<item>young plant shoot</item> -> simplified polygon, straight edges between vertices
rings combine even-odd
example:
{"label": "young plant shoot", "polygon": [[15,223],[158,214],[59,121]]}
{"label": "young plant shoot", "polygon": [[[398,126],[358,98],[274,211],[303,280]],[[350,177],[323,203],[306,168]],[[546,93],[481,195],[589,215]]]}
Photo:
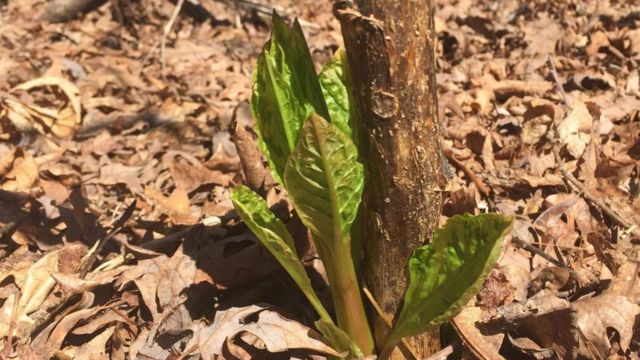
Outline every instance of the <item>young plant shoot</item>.
{"label": "young plant shoot", "polygon": [[[318,313],[319,319],[315,324],[328,343],[345,358],[359,358],[375,354],[376,350],[364,305],[356,264],[360,252],[352,247],[352,234],[365,182],[364,166],[359,162],[353,102],[350,96],[347,67],[343,50],[339,50],[317,76],[301,27],[297,21],[290,27],[274,12],[272,35],[259,56],[254,75],[252,110],[261,149],[267,159],[273,178],[286,190],[299,217],[310,232],[327,273],[335,312],[335,321],[318,298],[296,252],[293,240],[283,223],[268,209],[266,201],[247,187],[239,186],[233,190],[232,200],[239,216],[286,270]],[[498,215],[486,214],[478,216],[465,215],[452,217],[445,226],[436,232],[431,244],[417,248],[409,260],[409,283],[403,305],[386,344],[377,344],[381,358],[386,358],[403,337],[415,335],[449,320],[472,298],[497,260],[502,240],[509,231],[512,219]]]}

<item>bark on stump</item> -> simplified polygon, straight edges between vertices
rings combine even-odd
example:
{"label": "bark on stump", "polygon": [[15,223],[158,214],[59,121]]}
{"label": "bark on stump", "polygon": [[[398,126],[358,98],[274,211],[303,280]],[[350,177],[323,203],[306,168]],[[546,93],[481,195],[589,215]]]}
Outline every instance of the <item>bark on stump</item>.
{"label": "bark on stump", "polygon": [[[441,174],[441,156],[438,121],[434,48],[436,40],[433,15],[435,0],[361,0],[349,1],[339,0],[334,3],[334,12],[340,21],[349,63],[354,98],[357,110],[360,152],[366,171],[366,181],[362,212],[363,224],[363,244],[365,253],[364,280],[390,321],[395,314],[406,288],[406,268],[407,260],[413,249],[429,241],[439,221],[442,203],[441,189],[445,186]],[[434,331],[409,340],[410,344],[420,358],[426,357],[440,348],[438,332]],[[374,329],[377,345],[386,338],[385,325],[376,317]],[[404,359],[403,355],[396,349],[391,359]]]}

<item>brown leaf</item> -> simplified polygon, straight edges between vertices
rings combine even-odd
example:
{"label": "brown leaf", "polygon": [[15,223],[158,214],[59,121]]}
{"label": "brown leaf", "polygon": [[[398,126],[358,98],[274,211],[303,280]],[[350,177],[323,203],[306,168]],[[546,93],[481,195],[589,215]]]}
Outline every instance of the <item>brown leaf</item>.
{"label": "brown leaf", "polygon": [[165,161],[169,161],[169,167],[176,186],[186,192],[189,193],[204,185],[214,184],[224,186],[228,186],[232,178],[232,175],[223,173],[224,172],[209,169],[196,159],[190,156],[188,160],[182,157],[174,156],[169,155]]}
{"label": "brown leaf", "polygon": [[109,185],[124,184],[129,188],[132,193],[142,193],[142,184],[140,178],[142,167],[134,166],[129,166],[116,162],[110,162],[102,166],[99,170],[99,178],[95,182],[104,185]]}
{"label": "brown leaf", "polygon": [[610,45],[609,40],[605,32],[601,31],[596,31],[591,33],[589,39],[590,37],[589,45],[584,49],[589,57],[596,55],[602,48],[606,48]]}
{"label": "brown leaf", "polygon": [[526,50],[526,54],[533,56],[537,55],[545,56],[548,54],[552,54],[555,52],[556,44],[564,35],[564,30],[560,24],[545,13],[535,20],[527,24],[528,25],[524,28],[525,34],[525,40],[528,44]]}
{"label": "brown leaf", "polygon": [[13,88],[11,92],[15,94],[22,91],[27,92],[40,88],[49,88],[54,93],[57,101],[51,101],[48,107],[31,104],[8,98],[3,99],[2,105],[8,109],[8,117],[20,131],[35,130],[42,134],[64,139],[72,138],[81,123],[81,107],[78,95],[79,91],[75,85],[64,78],[49,76],[28,81]]}
{"label": "brown leaf", "polygon": [[560,123],[557,128],[558,134],[562,142],[566,147],[567,151],[576,159],[581,157],[585,149],[591,138],[591,131],[593,124],[593,119],[585,103],[581,101],[577,100],[573,102],[571,111],[567,115]]}
{"label": "brown leaf", "polygon": [[505,99],[511,96],[520,95],[542,95],[553,88],[554,86],[551,82],[545,81],[533,81],[511,80],[502,80],[489,85],[492,90],[495,94],[496,98]]}
{"label": "brown leaf", "polygon": [[72,359],[77,360],[93,360],[105,358],[110,358],[107,353],[107,342],[111,339],[114,334],[115,327],[113,326],[106,329],[87,342],[79,346],[70,346],[66,347],[59,352]]}
{"label": "brown leaf", "polygon": [[[319,335],[314,331],[297,322],[284,318],[274,311],[253,305],[242,308],[232,308],[217,312],[213,324],[202,330],[197,335],[200,354],[205,360],[214,359],[216,354],[222,354],[222,348],[227,340],[232,340],[237,336],[245,332],[250,333],[260,339],[269,352],[281,352],[294,349],[304,349],[329,355],[338,356],[337,352],[319,340]],[[256,320],[249,320],[256,317]]]}
{"label": "brown leaf", "polygon": [[[0,186],[1,189],[6,191],[21,192],[28,192],[37,182],[39,175],[38,166],[32,155],[19,149],[15,153],[15,157],[11,162],[10,170],[4,175],[2,184]],[[6,164],[7,162],[5,158],[12,155],[9,153],[3,157],[2,162]]]}
{"label": "brown leaf", "polygon": [[166,215],[174,224],[183,225],[188,225],[195,224],[198,219],[192,212],[187,192],[181,188],[176,188],[170,196],[166,197],[159,191],[151,187],[147,187],[144,191],[145,195],[152,201],[158,211],[162,214]]}
{"label": "brown leaf", "polygon": [[101,307],[92,307],[81,309],[66,315],[62,318],[51,333],[47,341],[46,347],[50,352],[54,352],[61,348],[64,340],[74,327],[81,321],[92,316],[102,309]]}
{"label": "brown leaf", "polygon": [[119,282],[123,284],[130,282],[134,282],[138,288],[147,307],[156,321],[160,320],[160,313],[168,308],[177,297],[187,288],[195,284],[196,269],[195,260],[192,256],[184,254],[182,245],[172,256],[168,257],[163,254],[153,258],[139,261],[137,266],[125,270],[120,277]]}
{"label": "brown leaf", "polygon": [[529,338],[542,347],[552,349],[561,359],[575,359],[578,352],[578,331],[576,327],[576,311],[569,302],[552,295],[542,295],[529,298],[525,303],[515,303],[499,308],[498,311],[508,323],[514,324],[521,330],[529,334]]}
{"label": "brown leaf", "polygon": [[577,325],[584,337],[580,347],[580,354],[585,357],[592,358],[594,350],[599,358],[608,358],[611,347],[611,343],[607,333],[608,329],[613,329],[617,331],[620,336],[620,344],[625,352],[629,347],[634,334],[634,325],[636,317],[640,312],[640,306],[623,296],[610,293],[605,293],[598,296],[581,300],[575,303],[575,307],[577,311]]}

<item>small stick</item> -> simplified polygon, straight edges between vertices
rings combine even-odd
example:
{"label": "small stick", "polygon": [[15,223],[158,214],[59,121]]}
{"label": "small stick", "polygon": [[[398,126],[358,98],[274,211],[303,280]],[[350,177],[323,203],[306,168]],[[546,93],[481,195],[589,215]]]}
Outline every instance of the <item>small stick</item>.
{"label": "small stick", "polygon": [[516,246],[535,255],[537,255],[543,258],[558,267],[566,270],[570,272],[575,274],[575,272],[564,264],[558,260],[546,253],[542,250],[519,238],[514,236],[511,241],[514,242]]}
{"label": "small stick", "polygon": [[[373,295],[366,286],[362,288],[365,295],[376,312],[379,317],[383,320],[387,328],[388,334],[390,334],[392,328],[392,324],[389,321],[384,315],[384,312],[373,296]],[[406,341],[403,337],[398,346],[407,360],[416,360],[419,358],[416,353]]]}
{"label": "small stick", "polygon": [[117,220],[109,232],[103,237],[96,242],[92,249],[90,253],[83,262],[81,266],[79,274],[80,278],[85,278],[85,277],[94,264],[100,251],[101,251],[105,244],[122,229],[126,222],[131,216],[136,206],[137,201],[135,199],[127,208],[120,218]]}
{"label": "small stick", "polygon": [[[111,229],[103,238],[99,239],[82,261],[79,271],[79,278],[84,279],[95,263],[97,259],[98,254],[107,242],[117,233],[121,230],[126,222],[131,216],[135,209],[136,201],[135,199],[128,207],[122,215],[116,222]],[[36,320],[29,330],[29,336],[25,340],[35,337],[33,336],[43,329],[43,325],[47,323],[56,316],[62,313],[65,305],[73,296],[66,295],[56,301],[56,302],[44,317]]]}
{"label": "small stick", "polygon": [[548,55],[547,58],[547,65],[549,68],[551,72],[553,78],[555,82],[557,91],[561,94],[564,103],[567,108],[571,108],[570,107],[565,91],[561,84],[555,65],[551,56],[552,55]]}
{"label": "small stick", "polygon": [[452,345],[448,345],[448,346],[439,351],[424,360],[445,360],[449,357],[448,356],[452,354],[454,350]]}
{"label": "small stick", "polygon": [[161,39],[161,73],[164,80],[165,77],[165,71],[166,67],[165,58],[165,53],[166,39],[171,30],[184,3],[184,0],[179,0],[175,7],[173,12],[169,20],[165,25],[163,29],[163,33]]}
{"label": "small stick", "polygon": [[21,292],[18,292],[15,296],[11,317],[10,318],[9,327],[7,331],[7,340],[4,348],[1,354],[0,353],[0,358],[5,359],[9,359],[13,349],[13,342],[14,332],[16,328],[17,317],[19,305],[21,298]]}
{"label": "small stick", "polygon": [[452,162],[454,166],[463,172],[476,186],[481,193],[485,196],[489,196],[490,192],[486,184],[485,184],[469,169],[461,162],[455,158],[451,149],[444,149],[443,152],[447,159]]}
{"label": "small stick", "polygon": [[555,143],[552,149],[556,160],[559,164],[561,172],[568,182],[588,200],[599,208],[618,224],[623,227],[630,233],[637,237],[640,237],[640,228],[634,224],[632,224],[619,215],[603,201],[590,194],[580,180],[576,179],[574,175],[569,172],[560,156],[558,143]]}

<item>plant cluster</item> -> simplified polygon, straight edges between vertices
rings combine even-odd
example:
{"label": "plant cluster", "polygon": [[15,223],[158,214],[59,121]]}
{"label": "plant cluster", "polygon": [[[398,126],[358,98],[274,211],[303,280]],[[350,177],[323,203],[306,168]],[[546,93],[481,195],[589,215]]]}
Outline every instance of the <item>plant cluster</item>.
{"label": "plant cluster", "polygon": [[[362,298],[360,280],[356,265],[360,251],[351,242],[365,180],[365,172],[358,155],[356,118],[349,85],[349,72],[344,50],[339,50],[317,75],[299,22],[294,21],[292,29],[274,12],[272,35],[259,56],[254,75],[252,106],[260,148],[267,159],[272,176],[287,192],[298,215],[311,234],[327,273],[335,312],[335,320],[320,301],[296,252],[293,239],[282,222],[270,211],[264,199],[244,185],[233,189],[232,199],[239,216],[286,270],[318,313],[319,319],[315,324],[325,340],[346,358],[358,358],[373,354],[376,350]],[[415,335],[441,324],[459,312],[477,291],[499,256],[502,238],[508,233],[513,220],[496,214],[484,214],[477,216],[465,215],[451,217],[445,226],[436,231],[430,244],[415,249],[408,262],[409,280],[402,308],[385,343],[377,344],[381,358],[386,358],[403,337]]]}

